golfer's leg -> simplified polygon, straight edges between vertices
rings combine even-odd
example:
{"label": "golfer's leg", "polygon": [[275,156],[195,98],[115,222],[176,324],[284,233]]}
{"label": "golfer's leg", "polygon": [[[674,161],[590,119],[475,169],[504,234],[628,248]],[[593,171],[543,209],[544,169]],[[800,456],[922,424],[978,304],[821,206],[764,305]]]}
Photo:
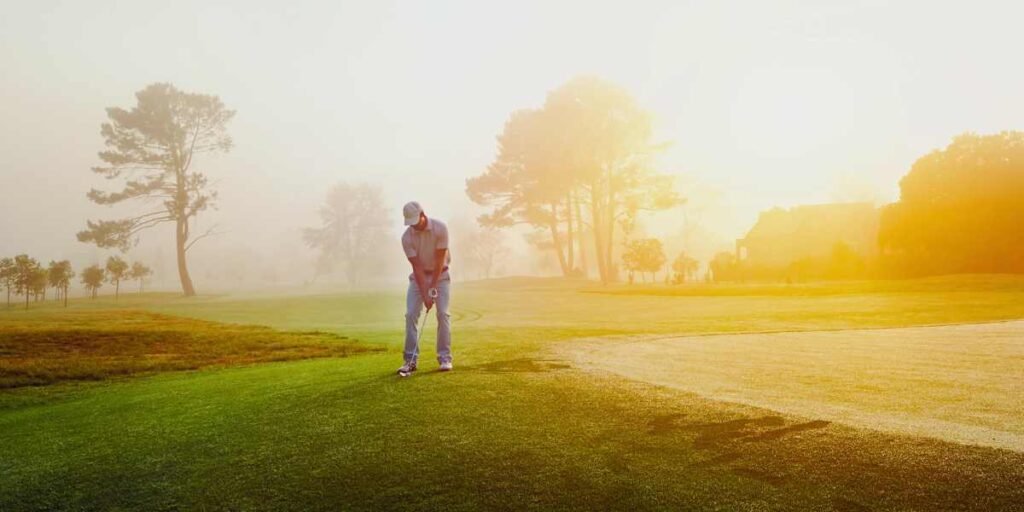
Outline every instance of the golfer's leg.
{"label": "golfer's leg", "polygon": [[437,354],[439,363],[448,362],[452,362],[451,343],[451,326],[449,310],[451,291],[451,284],[450,280],[443,280],[438,283],[438,296],[435,307],[438,325],[437,336]]}
{"label": "golfer's leg", "polygon": [[409,286],[407,291],[405,343],[403,355],[405,362],[417,361],[418,353],[418,320],[423,307],[422,298],[420,294],[415,280],[410,280]]}

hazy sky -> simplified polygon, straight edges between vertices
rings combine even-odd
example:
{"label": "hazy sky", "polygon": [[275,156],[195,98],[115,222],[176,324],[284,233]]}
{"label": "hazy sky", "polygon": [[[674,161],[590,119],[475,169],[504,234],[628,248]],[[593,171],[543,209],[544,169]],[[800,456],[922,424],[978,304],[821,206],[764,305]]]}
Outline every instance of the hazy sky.
{"label": "hazy sky", "polygon": [[[645,2],[289,2],[261,8],[258,2],[177,1],[6,2],[0,25],[0,105],[0,255],[29,250],[45,259],[96,253],[73,239],[85,220],[111,214],[86,200],[85,191],[103,182],[89,171],[102,144],[98,131],[106,106],[132,106],[134,92],[155,81],[169,81],[185,90],[217,94],[238,113],[230,128],[237,146],[229,155],[199,162],[221,186],[221,208],[200,222],[217,222],[229,232],[211,247],[243,243],[271,247],[280,234],[315,222],[315,210],[329,184],[343,179],[381,182],[397,216],[402,202],[416,197],[441,218],[472,216],[474,210],[464,195],[464,179],[483,171],[495,153],[494,138],[513,109],[541,105],[546,93],[576,74],[596,74],[623,85],[656,116],[657,138],[676,142],[661,161],[662,169],[681,175],[704,222],[727,240],[742,234],[763,208],[863,197],[896,198],[897,182],[916,158],[964,131],[988,132],[1024,128],[1024,68],[1020,60],[1024,11],[1018,2]],[[674,214],[652,228],[675,230]]]}

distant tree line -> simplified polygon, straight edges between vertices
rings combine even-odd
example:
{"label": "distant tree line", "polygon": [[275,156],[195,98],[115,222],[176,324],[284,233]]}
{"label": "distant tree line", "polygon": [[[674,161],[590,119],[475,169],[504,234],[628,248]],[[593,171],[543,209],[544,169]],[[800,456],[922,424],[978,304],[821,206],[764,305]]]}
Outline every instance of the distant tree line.
{"label": "distant tree line", "polygon": [[670,266],[666,268],[667,258],[662,242],[655,238],[639,238],[626,243],[622,255],[622,264],[627,273],[627,280],[629,284],[634,284],[638,275],[643,283],[647,283],[649,277],[651,283],[657,282],[657,273],[664,271],[664,282],[678,285],[698,280],[699,261],[689,255],[684,251],[677,254]]}
{"label": "distant tree line", "polygon": [[[760,266],[738,258],[734,251],[720,251],[708,263],[708,277],[716,281],[769,280],[795,281],[909,277],[958,273],[1024,273],[1024,190],[1024,132],[1008,131],[990,135],[964,134],[957,137],[945,148],[933,151],[918,159],[900,182],[900,200],[882,207],[877,235],[879,252],[872,254],[858,252],[845,242],[836,242],[823,255],[797,258],[784,266]],[[625,244],[621,261],[632,283],[636,274],[643,281],[665,265],[660,242],[654,239],[637,239]],[[672,264],[673,276],[666,275],[666,280],[677,283],[695,280],[699,262],[681,253]]]}
{"label": "distant tree line", "polygon": [[959,273],[1024,273],[1024,231],[1020,227],[1024,221],[1024,132],[1008,131],[990,135],[964,134],[957,137],[945,148],[933,151],[918,159],[900,182],[900,199],[882,207],[877,236],[878,254],[860,254],[843,242],[836,243],[826,256],[802,258],[791,262],[786,268],[760,268],[738,260],[732,251],[719,252],[708,264],[715,281],[774,279],[800,280],[911,277]]}
{"label": "distant tree line", "polygon": [[95,264],[85,268],[82,273],[81,282],[89,293],[91,298],[96,298],[98,291],[105,282],[115,286],[115,302],[119,297],[120,285],[122,281],[138,281],[138,293],[142,294],[145,280],[152,275],[152,269],[139,262],[135,262],[130,265],[117,255],[108,257],[105,266]]}
{"label": "distant tree line", "polygon": [[[7,308],[12,304],[11,296],[23,296],[26,310],[31,301],[45,301],[47,290],[53,288],[54,301],[62,301],[67,308],[70,283],[75,274],[69,260],[51,261],[45,267],[37,260],[23,253],[14,257],[0,258],[0,284],[5,288]],[[145,279],[152,275],[152,270],[138,261],[130,266],[118,256],[113,256],[108,259],[105,268],[95,264],[82,270],[81,281],[94,299],[97,291],[105,281],[115,285],[115,300],[117,299],[121,280],[138,280],[140,294]]]}
{"label": "distant tree line", "polygon": [[[667,145],[654,140],[651,118],[624,89],[599,77],[576,77],[549,93],[541,107],[513,111],[497,139],[497,154],[484,173],[466,180],[466,193],[472,201],[490,209],[477,220],[484,230],[473,234],[478,243],[467,245],[467,258],[487,277],[505,249],[495,230],[523,224],[536,229],[528,238],[534,246],[552,251],[564,276],[585,276],[594,264],[602,283],[617,281],[620,269],[646,282],[668,263],[660,241],[648,238],[630,239],[641,212],[667,209],[683,204],[670,176],[655,170],[654,159]],[[826,255],[792,261],[786,268],[754,268],[729,251],[720,252],[707,262],[707,276],[716,280],[769,279],[840,279],[976,272],[1024,272],[1024,170],[1024,132],[1009,131],[991,135],[963,134],[946,147],[919,158],[900,182],[900,200],[882,208],[878,238],[879,254],[864,255],[839,242]],[[98,153],[103,165],[91,169],[108,180],[123,180],[119,191],[90,190],[87,198],[100,205],[133,201],[154,206],[127,219],[88,221],[78,240],[124,251],[136,244],[141,231],[165,223],[174,223],[178,273],[185,296],[196,294],[185,257],[196,242],[215,233],[213,227],[199,234],[193,232],[196,217],[215,203],[217,193],[193,163],[200,155],[230,152],[233,144],[226,127],[235,115],[216,96],[184,92],[167,83],[155,83],[137,92],[131,109],[111,107],[100,130],[106,149]],[[383,262],[379,252],[389,224],[380,187],[341,183],[331,189],[320,212],[321,224],[303,231],[305,243],[318,251],[317,276],[341,267],[352,285]],[[26,255],[6,259],[0,278],[8,292],[38,300],[52,287],[58,300],[67,296],[59,269],[44,268]],[[137,269],[108,261],[107,266],[85,269],[80,277],[94,296],[105,281],[113,285],[117,298],[122,280],[133,279]],[[664,280],[679,283],[695,280],[699,263],[687,254],[678,255],[667,270]]]}
{"label": "distant tree line", "polygon": [[12,258],[8,257],[0,258],[0,281],[6,290],[7,307],[11,306],[11,299],[12,293],[16,296],[23,296],[26,310],[30,301],[46,301],[46,293],[49,288],[54,288],[54,299],[58,301],[63,300],[67,306],[67,293],[71,278],[75,275],[68,260],[52,261],[45,268],[40,262],[26,254],[21,254]]}

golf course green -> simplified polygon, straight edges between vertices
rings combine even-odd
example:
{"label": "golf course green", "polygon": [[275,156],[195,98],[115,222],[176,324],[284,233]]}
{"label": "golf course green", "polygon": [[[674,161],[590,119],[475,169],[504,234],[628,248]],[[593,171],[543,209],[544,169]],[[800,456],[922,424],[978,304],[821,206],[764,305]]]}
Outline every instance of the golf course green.
{"label": "golf course green", "polygon": [[[186,298],[160,293],[73,301],[68,309],[49,303],[0,310],[0,374],[13,376],[0,391],[0,510],[525,510],[1020,510],[1024,505],[1024,453],[1005,444],[995,446],[890,428],[919,407],[913,400],[897,403],[870,394],[883,392],[888,378],[933,394],[939,372],[988,372],[993,388],[959,396],[964,408],[942,416],[1021,433],[1024,412],[1003,407],[998,418],[966,417],[962,411],[991,411],[1001,395],[1011,404],[1014,371],[1024,380],[1023,338],[1008,341],[998,367],[982,367],[986,358],[942,358],[943,368],[901,363],[895,348],[883,373],[858,363],[856,374],[804,383],[820,408],[772,407],[802,385],[787,379],[749,376],[804,365],[822,366],[857,352],[858,337],[833,351],[814,346],[836,340],[813,332],[972,324],[1024,319],[1024,277],[956,276],[906,281],[789,285],[599,286],[591,282],[536,278],[513,278],[454,284],[452,311],[455,371],[442,374],[433,358],[433,315],[424,334],[420,370],[404,380],[393,373],[401,363],[404,290],[326,295],[226,295]],[[751,350],[733,350],[720,343],[694,353],[661,342],[621,372],[618,363],[634,355],[626,343],[686,336],[690,344],[724,334],[801,332],[801,339],[771,351],[744,337]],[[862,405],[849,387],[862,384],[863,401],[880,420],[815,412]],[[707,380],[744,378],[730,393],[705,391]],[[688,365],[663,362],[697,357],[701,379],[678,376]],[[983,336],[945,340],[984,354]],[[26,361],[25,344],[46,345],[46,359]],[[97,337],[128,345],[120,352],[103,352],[103,344],[82,342]],[[598,355],[606,345],[615,357],[577,358],[577,348]],[[927,352],[933,345],[917,340],[914,349]],[[658,378],[644,379],[645,363]],[[89,372],[73,366],[89,360]]]}

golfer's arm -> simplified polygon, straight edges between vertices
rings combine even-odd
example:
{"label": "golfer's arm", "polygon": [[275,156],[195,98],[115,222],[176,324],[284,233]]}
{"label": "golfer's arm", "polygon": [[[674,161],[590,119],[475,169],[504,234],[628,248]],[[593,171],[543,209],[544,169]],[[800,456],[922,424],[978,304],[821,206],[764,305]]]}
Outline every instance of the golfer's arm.
{"label": "golfer's arm", "polygon": [[444,265],[447,249],[436,249],[435,254],[435,267],[432,276],[432,282],[430,288],[436,288],[438,282]]}
{"label": "golfer's arm", "polygon": [[424,270],[417,256],[409,259],[413,269],[413,274],[422,299],[426,300],[428,288],[426,286],[426,278]]}

